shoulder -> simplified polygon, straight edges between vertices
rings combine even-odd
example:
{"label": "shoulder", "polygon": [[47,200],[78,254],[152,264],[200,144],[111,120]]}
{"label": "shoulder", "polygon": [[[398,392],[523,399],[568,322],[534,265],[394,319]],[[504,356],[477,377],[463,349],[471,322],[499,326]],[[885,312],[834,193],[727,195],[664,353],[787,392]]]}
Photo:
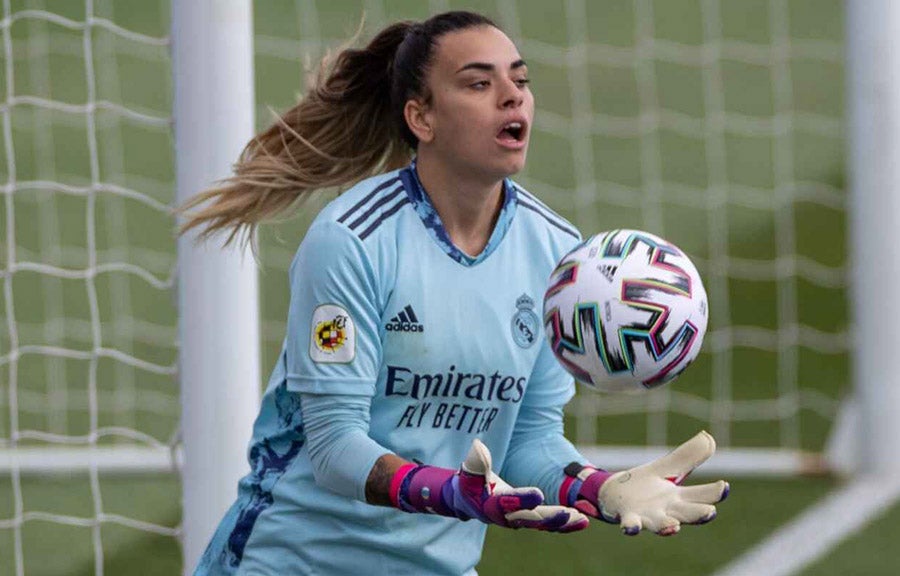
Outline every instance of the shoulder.
{"label": "shoulder", "polygon": [[331,224],[345,229],[360,240],[365,240],[376,230],[388,221],[405,206],[411,204],[400,176],[400,170],[396,170],[367,179],[358,183],[329,203],[318,215],[313,225]]}
{"label": "shoulder", "polygon": [[545,243],[559,250],[566,252],[582,241],[581,233],[573,224],[550,208],[542,201],[519,184],[509,180],[509,182],[516,194],[516,219],[529,229],[529,235],[540,239]]}
{"label": "shoulder", "polygon": [[[292,276],[295,269],[324,271],[354,269],[361,275],[372,278],[379,277],[385,269],[391,269],[393,251],[384,249],[385,239],[392,235],[382,233],[396,224],[398,211],[411,204],[400,176],[400,169],[361,181],[327,204],[318,214],[305,234],[292,263]],[[377,236],[383,239],[376,241]]]}

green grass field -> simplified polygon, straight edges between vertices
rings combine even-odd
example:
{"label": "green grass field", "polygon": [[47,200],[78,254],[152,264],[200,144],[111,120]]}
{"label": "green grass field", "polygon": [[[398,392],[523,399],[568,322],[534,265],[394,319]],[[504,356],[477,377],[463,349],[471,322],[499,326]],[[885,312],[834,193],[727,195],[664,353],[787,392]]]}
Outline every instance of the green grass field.
{"label": "green grass field", "polygon": [[[694,257],[711,297],[711,331],[700,359],[662,398],[668,410],[650,410],[659,399],[621,405],[605,398],[603,416],[568,417],[567,429],[580,443],[672,443],[708,427],[723,445],[823,449],[836,407],[851,385],[845,339],[848,314],[844,275],[846,244],[843,137],[843,4],[837,0],[612,0],[562,3],[557,10],[538,0],[454,1],[268,0],[255,3],[257,124],[262,128],[301,93],[308,64],[350,35],[365,12],[368,33],[394,18],[421,18],[441,8],[475,8],[495,17],[517,41],[530,70],[539,109],[526,172],[517,179],[588,233],[616,227],[645,229],[674,241]],[[171,285],[176,250],[167,207],[174,203],[174,161],[170,126],[147,126],[100,107],[88,132],[84,112],[54,110],[20,101],[8,109],[11,146],[3,146],[0,181],[16,183],[16,191],[0,208],[0,266],[10,269],[8,242],[13,239],[15,260],[70,270],[121,262],[139,265],[146,276],[103,270],[86,280],[19,268],[0,302],[0,441],[7,442],[15,425],[23,445],[43,444],[37,433],[82,437],[97,429],[128,428],[169,443],[177,430],[178,387],[171,373],[177,356],[177,314]],[[722,565],[837,485],[834,479],[806,478],[789,480],[733,480],[734,492],[711,527],[686,530],[675,539],[623,538],[605,524],[569,537],[491,530],[481,568],[484,574],[705,574]],[[13,53],[11,74],[0,65],[2,92],[83,105],[90,95],[163,119],[170,115],[172,85],[167,48],[125,40],[100,25],[91,32],[93,67],[86,66],[82,31],[24,16],[9,25]],[[101,477],[99,504],[84,474],[68,479],[22,477],[23,511],[93,519],[97,504],[102,511],[174,528],[180,521],[177,477]],[[285,327],[287,264],[324,194],[304,213],[261,231],[261,262],[264,368],[267,372],[279,351]],[[93,574],[93,529],[29,517],[22,530],[26,574]],[[177,540],[104,521],[100,533],[106,574],[173,574],[180,564]],[[900,509],[896,508],[809,570],[808,574],[891,574],[900,561],[886,539],[900,530]],[[136,32],[158,38],[168,35],[168,2],[94,1],[94,15]],[[20,346],[52,346],[87,354],[98,348],[113,349],[159,367],[157,374],[110,357],[60,359],[37,353],[20,355],[13,380],[8,357],[14,337]],[[45,9],[77,22],[85,19],[85,3],[56,0],[15,0],[10,10]],[[16,573],[12,530],[0,528],[0,575]],[[16,514],[12,479],[0,477],[0,526]],[[138,199],[107,188],[88,195],[93,180],[140,192]],[[63,183],[66,189],[44,187],[45,180]],[[123,441],[111,431],[100,443]],[[824,346],[802,340],[811,331]]]}
{"label": "green grass field", "polygon": [[[686,527],[675,538],[661,538],[644,534],[634,538],[622,537],[614,527],[596,522],[586,531],[568,536],[490,528],[479,572],[486,575],[543,574],[562,576],[589,574],[667,574],[688,576],[708,574],[734,557],[837,486],[836,482],[822,477],[784,480],[734,480],[732,497],[720,507],[720,514],[713,524],[705,527]],[[26,573],[31,576],[88,576],[95,573],[91,527],[60,525],[38,520],[26,523],[22,533]],[[178,574],[181,564],[178,543],[170,536],[157,536],[109,522],[102,526],[104,574],[158,576]],[[900,560],[900,551],[890,544],[900,528],[900,506],[896,506],[885,516],[803,573],[807,576],[855,575],[892,576]],[[173,476],[153,476],[144,478],[112,478],[102,481],[104,509],[111,514],[121,513],[135,519],[165,525],[177,525],[181,513],[172,496],[180,487]],[[86,478],[43,479],[24,481],[23,491],[30,508],[67,515],[91,515],[90,487]],[[0,574],[14,574],[14,556],[10,531],[0,531]],[[0,494],[8,494],[9,482],[0,480]]]}

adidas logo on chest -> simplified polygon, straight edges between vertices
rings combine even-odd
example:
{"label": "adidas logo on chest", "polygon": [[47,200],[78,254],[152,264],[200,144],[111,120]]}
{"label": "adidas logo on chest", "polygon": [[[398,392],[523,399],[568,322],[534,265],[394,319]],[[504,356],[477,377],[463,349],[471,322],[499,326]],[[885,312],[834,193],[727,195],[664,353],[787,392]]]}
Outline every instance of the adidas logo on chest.
{"label": "adidas logo on chest", "polygon": [[407,305],[395,316],[389,320],[385,327],[386,331],[401,332],[424,332],[424,326],[419,321],[411,305]]}

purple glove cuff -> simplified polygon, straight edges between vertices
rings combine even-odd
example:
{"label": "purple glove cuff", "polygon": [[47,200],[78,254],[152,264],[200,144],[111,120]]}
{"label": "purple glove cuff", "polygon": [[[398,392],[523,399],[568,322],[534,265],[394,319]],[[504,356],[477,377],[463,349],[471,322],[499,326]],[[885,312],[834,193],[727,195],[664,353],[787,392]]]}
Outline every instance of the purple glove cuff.
{"label": "purple glove cuff", "polygon": [[599,489],[613,473],[590,466],[584,466],[574,462],[565,468],[566,477],[560,487],[559,498],[560,505],[574,506],[579,499],[586,500],[592,504],[596,504]]}
{"label": "purple glove cuff", "polygon": [[603,484],[608,480],[612,473],[602,470],[595,470],[583,480],[582,484],[578,492],[578,496],[587,500],[596,505],[599,491]]}
{"label": "purple glove cuff", "polygon": [[398,471],[398,475],[403,473],[397,493],[397,507],[408,512],[430,513],[453,517],[457,516],[445,501],[443,492],[456,473],[456,471],[438,467],[422,465],[409,469]]}

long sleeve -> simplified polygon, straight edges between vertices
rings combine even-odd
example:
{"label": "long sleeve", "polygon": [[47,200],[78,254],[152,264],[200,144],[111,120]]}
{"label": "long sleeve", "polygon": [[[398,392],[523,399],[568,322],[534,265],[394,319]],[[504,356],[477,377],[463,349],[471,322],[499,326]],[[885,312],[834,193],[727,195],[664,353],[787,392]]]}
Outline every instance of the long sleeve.
{"label": "long sleeve", "polygon": [[545,343],[530,379],[514,428],[508,452],[500,475],[513,486],[537,486],[543,490],[547,504],[558,504],[558,493],[564,477],[563,468],[573,461],[584,463],[588,462],[564,436],[563,409],[574,394],[574,381],[558,363]]}
{"label": "long sleeve", "polygon": [[367,254],[359,239],[344,226],[335,222],[321,221],[311,226],[290,269],[291,296],[285,352],[285,369],[288,394],[299,394],[303,426],[316,483],[325,489],[365,502],[365,482],[376,459],[389,451],[369,437],[370,409],[382,351],[378,330],[379,314],[375,276]]}
{"label": "long sleeve", "polygon": [[365,502],[365,488],[368,475],[378,458],[390,452],[368,436],[369,414],[369,398],[357,395],[333,395],[301,394],[301,408],[307,440],[307,446],[316,482],[319,486],[348,497]]}

